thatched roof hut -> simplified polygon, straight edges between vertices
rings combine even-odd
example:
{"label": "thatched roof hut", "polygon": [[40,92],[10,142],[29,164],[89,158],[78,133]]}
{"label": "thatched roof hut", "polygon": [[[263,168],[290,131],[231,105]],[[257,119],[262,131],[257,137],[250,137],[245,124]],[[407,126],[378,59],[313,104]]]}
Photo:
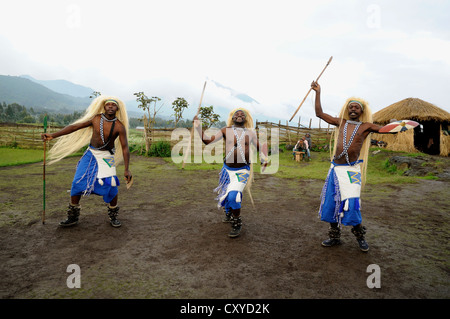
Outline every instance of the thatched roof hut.
{"label": "thatched roof hut", "polygon": [[407,119],[416,121],[421,124],[413,130],[393,135],[379,134],[374,134],[373,138],[377,140],[382,140],[388,143],[387,148],[392,150],[413,152],[417,150],[429,154],[439,154],[445,156],[449,156],[450,152],[450,138],[449,133],[450,113],[430,103],[417,98],[407,98],[391,105],[373,114],[373,122],[383,126],[394,120],[402,120]]}

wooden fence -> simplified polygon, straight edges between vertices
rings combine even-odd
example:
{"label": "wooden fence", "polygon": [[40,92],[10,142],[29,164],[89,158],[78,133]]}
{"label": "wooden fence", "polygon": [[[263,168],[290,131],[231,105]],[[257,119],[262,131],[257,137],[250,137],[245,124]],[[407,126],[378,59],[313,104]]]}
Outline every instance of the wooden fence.
{"label": "wooden fence", "polygon": [[[299,122],[297,126],[290,126],[287,120],[285,125],[281,124],[281,120],[277,125],[277,123],[267,122],[260,122],[256,121],[256,126],[257,130],[265,129],[269,135],[272,128],[278,129],[279,138],[279,142],[288,144],[295,145],[300,138],[304,137],[306,133],[309,133],[311,137],[313,145],[319,145],[323,144],[328,143],[334,128],[327,124],[327,128],[321,128],[319,123],[319,128],[306,127],[300,124]],[[270,139],[270,136],[267,137]],[[311,120],[310,125],[311,127]]]}
{"label": "wooden fence", "polygon": [[[0,123],[0,146],[14,146],[24,148],[43,149],[43,143],[41,139],[41,134],[43,131],[43,125],[22,124]],[[278,129],[280,143],[294,144],[307,133],[310,133],[313,144],[324,144],[328,142],[332,131],[331,127],[323,128],[311,128],[300,125],[294,126],[284,125],[280,123],[264,122],[260,122],[256,121],[256,128],[257,132],[264,128],[268,135],[267,138],[270,139],[271,129]],[[171,137],[173,128],[167,128],[165,129],[153,129],[153,141],[163,140],[172,142],[172,145],[179,141],[171,141]],[[143,131],[135,130],[129,137],[131,143],[144,143],[143,135]],[[46,132],[51,133],[60,130],[63,126],[49,126]],[[51,146],[56,140],[49,141]],[[142,132],[142,140],[139,134]]]}
{"label": "wooden fence", "polygon": [[[24,148],[39,149],[43,149],[43,142],[41,138],[41,135],[44,131],[43,125],[22,124],[4,123],[0,123],[0,146],[10,146]],[[58,131],[63,127],[57,126],[47,126],[47,133],[52,133]],[[48,143],[51,145],[54,143],[54,139]]]}

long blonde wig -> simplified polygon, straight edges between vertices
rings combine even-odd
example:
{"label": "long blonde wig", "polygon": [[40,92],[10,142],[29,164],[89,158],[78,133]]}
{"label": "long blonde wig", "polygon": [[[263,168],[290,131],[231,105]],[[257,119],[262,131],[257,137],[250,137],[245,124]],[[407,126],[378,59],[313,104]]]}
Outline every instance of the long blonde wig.
{"label": "long blonde wig", "polygon": [[[232,118],[235,113],[240,110],[244,112],[246,116],[246,121],[243,126],[247,129],[254,129],[254,126],[253,119],[249,111],[243,108],[234,108],[229,114],[227,121],[227,126],[230,127],[234,124]],[[254,163],[250,162],[250,171],[249,176],[246,187],[247,190],[252,203],[252,205],[254,205],[253,198],[251,192],[251,187],[253,179],[253,164]]]}
{"label": "long blonde wig", "polygon": [[[88,127],[78,130],[70,134],[59,137],[49,152],[50,164],[54,163],[73,153],[78,151],[89,143],[91,139],[93,131],[92,125]],[[116,113],[116,117],[125,127],[127,139],[128,137],[129,124],[128,117],[125,105],[120,99],[112,96],[105,96],[101,95],[94,99],[81,118],[72,123],[73,124],[82,123],[93,119],[95,116],[104,112],[104,105],[106,100],[113,99],[118,102],[118,109]],[[119,138],[117,138],[115,142],[116,153],[115,154],[115,161],[118,165],[123,159],[123,154]]]}
{"label": "long blonde wig", "polygon": [[[351,100],[360,102],[363,106],[363,111],[359,118],[359,122],[366,122],[373,123],[372,112],[367,101],[363,99],[355,97],[349,97],[346,101],[341,110],[339,114],[340,122],[339,127],[336,127],[334,133],[334,143],[333,148],[330,148],[330,152],[331,160],[334,158],[336,151],[340,128],[342,124],[344,119],[349,121],[348,105]],[[366,180],[367,165],[369,148],[370,148],[370,137],[368,136],[363,143],[358,159],[364,161],[361,165],[361,187],[363,188],[365,184]]]}

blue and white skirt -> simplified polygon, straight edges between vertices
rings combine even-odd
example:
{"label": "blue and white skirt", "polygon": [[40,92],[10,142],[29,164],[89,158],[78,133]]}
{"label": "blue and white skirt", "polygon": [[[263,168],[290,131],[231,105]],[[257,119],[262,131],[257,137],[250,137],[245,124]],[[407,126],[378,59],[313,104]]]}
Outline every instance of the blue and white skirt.
{"label": "blue and white skirt", "polygon": [[87,196],[92,193],[103,197],[104,203],[110,203],[118,193],[119,180],[116,175],[116,169],[113,155],[108,151],[96,150],[90,147],[89,147],[77,164],[76,172],[72,183],[71,192],[71,196]]}
{"label": "blue and white skirt", "polygon": [[213,190],[218,194],[216,198],[218,202],[218,207],[224,207],[226,211],[239,209],[241,208],[242,196],[243,190],[244,190],[250,175],[250,166],[248,165],[238,168],[232,168],[228,166],[224,163],[222,169],[219,174],[219,185]]}
{"label": "blue and white skirt", "polygon": [[330,168],[322,190],[319,214],[320,219],[325,222],[342,224],[348,226],[354,226],[361,224],[362,220],[360,208],[361,204],[360,198],[361,192],[361,169],[360,164],[362,161],[360,160],[349,164],[336,164],[333,161]]}

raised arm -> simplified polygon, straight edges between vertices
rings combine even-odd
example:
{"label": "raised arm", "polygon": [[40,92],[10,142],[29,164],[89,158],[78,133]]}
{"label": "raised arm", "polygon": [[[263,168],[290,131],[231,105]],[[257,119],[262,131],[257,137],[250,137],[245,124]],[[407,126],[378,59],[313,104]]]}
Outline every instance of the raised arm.
{"label": "raised arm", "polygon": [[226,133],[225,132],[225,128],[222,129],[213,136],[209,137],[204,134],[201,126],[197,116],[195,116],[193,122],[194,120],[193,126],[194,124],[194,129],[197,131],[201,138],[204,144],[205,143],[207,145],[215,141],[217,141],[224,137]]}
{"label": "raised arm", "polygon": [[42,132],[41,137],[43,141],[48,141],[58,137],[72,133],[80,129],[92,126],[92,120],[90,120],[85,122],[72,124],[65,127],[59,131],[49,134],[51,133],[43,133]]}
{"label": "raised arm", "polygon": [[398,132],[380,132],[379,130],[384,127],[376,124],[371,123],[367,123],[369,124],[369,129],[368,127],[369,132],[373,133],[384,134],[395,134]]}
{"label": "raised arm", "polygon": [[340,119],[323,112],[320,98],[321,88],[319,84],[317,82],[313,81],[311,84],[311,88],[316,92],[315,103],[315,110],[316,116],[328,123],[332,125],[339,126],[340,120]]}

